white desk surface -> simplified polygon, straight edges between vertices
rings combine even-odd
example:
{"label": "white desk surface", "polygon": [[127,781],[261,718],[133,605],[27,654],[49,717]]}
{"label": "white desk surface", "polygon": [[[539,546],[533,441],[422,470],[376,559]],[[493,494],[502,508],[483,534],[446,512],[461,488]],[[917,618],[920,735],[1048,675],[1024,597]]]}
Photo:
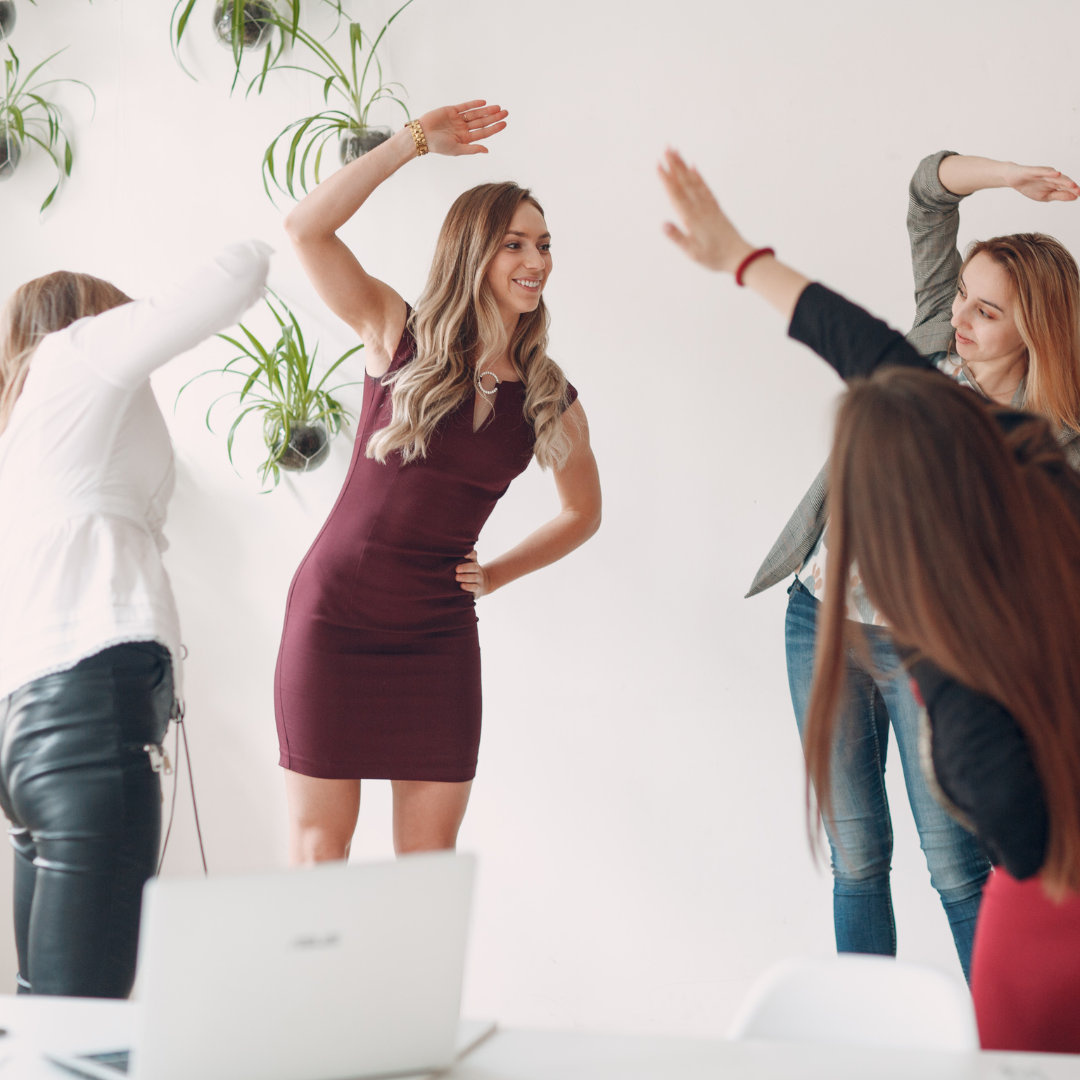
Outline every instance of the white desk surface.
{"label": "white desk surface", "polygon": [[[954,1054],[811,1045],[602,1034],[538,1030],[500,1029],[444,1076],[444,1080],[1080,1080],[1080,1056],[984,1053]],[[134,1006],[129,1003],[76,999],[0,996],[0,1024],[10,1033],[0,1041],[0,1080],[71,1080],[71,1075],[39,1059],[38,1047],[60,1052],[114,1048],[128,1044]]]}

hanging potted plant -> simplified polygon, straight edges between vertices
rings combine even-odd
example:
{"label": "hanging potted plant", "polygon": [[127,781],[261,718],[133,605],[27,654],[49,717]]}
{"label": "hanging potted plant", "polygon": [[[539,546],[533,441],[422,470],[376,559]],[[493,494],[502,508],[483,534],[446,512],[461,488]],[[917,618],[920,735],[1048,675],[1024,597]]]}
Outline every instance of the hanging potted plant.
{"label": "hanging potted plant", "polygon": [[346,351],[316,380],[314,371],[317,346],[309,352],[298,320],[285,303],[273,292],[264,301],[280,331],[277,341],[267,347],[244,323],[239,326],[243,338],[218,334],[238,351],[224,366],[203,372],[182,386],[177,397],[193,382],[206,375],[216,373],[243,380],[239,389],[229,391],[212,401],[204,419],[210,431],[213,410],[226,398],[235,397],[238,410],[227,432],[226,445],[229,462],[233,463],[233,444],[238,427],[251,414],[262,418],[266,457],[259,467],[264,486],[272,479],[273,487],[279,482],[281,469],[304,472],[317,468],[328,457],[330,439],[352,418],[334,395],[344,386],[353,385],[357,380],[326,386],[332,374],[364,345],[358,345]]}
{"label": "hanging potted plant", "polygon": [[[296,65],[283,65],[312,75],[322,80],[324,103],[339,105],[289,123],[271,142],[263,156],[263,182],[268,195],[273,201],[272,184],[295,199],[299,197],[297,190],[307,193],[309,164],[313,183],[319,183],[323,154],[328,141],[337,138],[339,159],[343,165],[378,145],[391,135],[389,128],[374,127],[369,121],[370,109],[379,101],[389,101],[401,108],[407,121],[410,115],[399,95],[401,83],[385,81],[377,50],[391,24],[414,0],[406,0],[389,18],[373,39],[364,34],[358,22],[349,23],[349,59],[342,65],[325,47],[301,27],[297,31],[294,40],[312,53],[322,70]],[[280,172],[276,162],[280,150],[286,156]]]}
{"label": "hanging potted plant", "polygon": [[[217,40],[231,50],[234,63],[233,89],[239,78],[243,54],[265,47],[259,76],[256,81],[260,93],[268,72],[277,65],[286,46],[295,40],[300,18],[300,0],[279,0],[284,6],[284,15],[278,5],[278,0],[216,0],[212,12],[212,31]],[[184,64],[178,51],[197,0],[176,0],[170,22],[170,36],[173,52],[179,64],[189,76],[194,77]],[[341,0],[323,0],[341,16]]]}
{"label": "hanging potted plant", "polygon": [[61,124],[62,114],[58,106],[43,96],[44,87],[61,83],[71,83],[84,87],[94,100],[93,92],[85,82],[71,78],[56,78],[34,81],[41,69],[60,53],[54,53],[33,67],[25,76],[20,78],[20,60],[9,45],[8,58],[4,60],[4,80],[3,93],[0,97],[0,179],[10,177],[15,171],[28,144],[36,145],[50,157],[57,171],[57,180],[40,207],[42,211],[48,207],[58,192],[63,177],[70,175],[74,157],[70,142]]}
{"label": "hanging potted plant", "polygon": [[[241,62],[245,51],[265,46],[262,63],[260,86],[267,73],[279,60],[287,42],[298,26],[300,11],[300,0],[282,0],[288,14],[281,16],[275,0],[216,0],[212,13],[212,31],[219,42],[231,49],[234,63],[233,88],[239,78]],[[197,0],[177,0],[173,9],[170,24],[170,36],[173,53],[181,67],[189,76],[194,77],[182,60],[179,49]],[[341,0],[331,0],[336,6]],[[275,38],[274,29],[280,30]]]}
{"label": "hanging potted plant", "polygon": [[17,14],[13,0],[0,0],[0,41],[8,39],[15,27]]}

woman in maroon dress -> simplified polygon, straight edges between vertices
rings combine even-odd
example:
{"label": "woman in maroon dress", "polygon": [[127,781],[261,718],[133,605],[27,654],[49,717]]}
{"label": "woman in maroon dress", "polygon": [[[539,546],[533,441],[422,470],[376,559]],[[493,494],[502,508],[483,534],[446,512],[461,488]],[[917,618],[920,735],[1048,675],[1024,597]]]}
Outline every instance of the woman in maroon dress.
{"label": "woman in maroon dress", "polygon": [[[392,780],[395,849],[400,853],[454,847],[474,776],[480,732],[480,663],[474,600],[567,554],[597,531],[600,519],[600,489],[584,411],[560,369],[547,355],[547,315],[541,295],[552,270],[549,233],[540,206],[528,191],[510,183],[479,185],[456,199],[443,225],[427,285],[413,309],[386,283],[370,275],[336,234],[379,185],[409,161],[428,152],[452,156],[487,152],[480,142],[505,128],[506,110],[475,101],[431,111],[319,185],[288,216],[284,225],[310,278],[325,302],[366,344],[365,398],[352,462],[338,501],[298,570],[290,590],[275,683],[275,706],[290,815],[292,859],[296,864],[346,858],[358,815],[362,777]],[[498,499],[534,456],[553,473],[562,511],[506,554],[482,564],[474,551],[478,534]]]}

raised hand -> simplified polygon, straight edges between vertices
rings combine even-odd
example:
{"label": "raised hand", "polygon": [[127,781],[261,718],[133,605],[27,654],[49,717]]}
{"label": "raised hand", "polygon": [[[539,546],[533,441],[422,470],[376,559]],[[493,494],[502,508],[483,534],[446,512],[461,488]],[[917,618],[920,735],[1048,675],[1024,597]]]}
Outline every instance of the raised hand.
{"label": "raised hand", "polygon": [[739,234],[695,168],[688,166],[676,151],[668,149],[658,167],[658,172],[682,224],[682,229],[669,221],[663,225],[664,233],[692,259],[713,270],[733,273],[743,258],[753,249]]}
{"label": "raised hand", "polygon": [[453,106],[449,106],[433,110],[419,117],[429,150],[434,153],[452,156],[489,152],[480,142],[503,130],[508,111],[496,105],[488,106],[484,100],[479,99]]}
{"label": "raised hand", "polygon": [[1035,201],[1072,201],[1080,197],[1080,185],[1056,169],[1046,167],[1024,166],[1010,163],[1006,175],[1008,186],[1025,196]]}

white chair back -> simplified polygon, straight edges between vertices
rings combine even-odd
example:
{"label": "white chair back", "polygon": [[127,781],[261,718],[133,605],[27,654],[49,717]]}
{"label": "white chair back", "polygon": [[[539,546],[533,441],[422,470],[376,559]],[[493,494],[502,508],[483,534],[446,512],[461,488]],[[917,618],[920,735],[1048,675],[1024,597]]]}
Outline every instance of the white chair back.
{"label": "white chair back", "polygon": [[964,1051],[978,1048],[978,1036],[970,993],[962,981],[936,970],[880,956],[845,954],[824,958],[801,958],[782,962],[765,973],[753,987],[729,1031],[730,1038]]}

